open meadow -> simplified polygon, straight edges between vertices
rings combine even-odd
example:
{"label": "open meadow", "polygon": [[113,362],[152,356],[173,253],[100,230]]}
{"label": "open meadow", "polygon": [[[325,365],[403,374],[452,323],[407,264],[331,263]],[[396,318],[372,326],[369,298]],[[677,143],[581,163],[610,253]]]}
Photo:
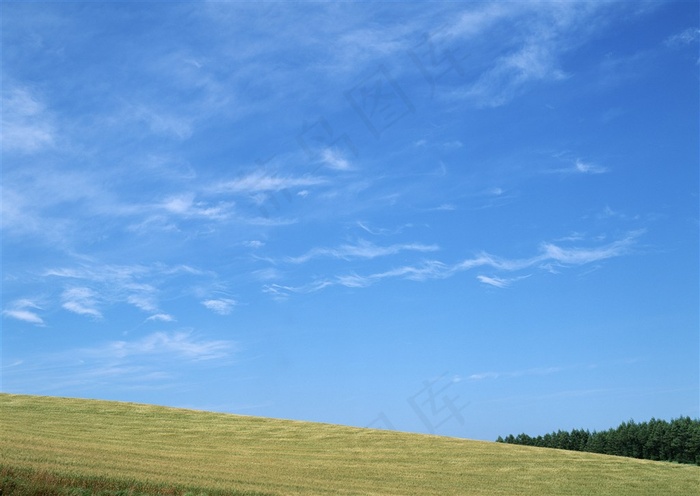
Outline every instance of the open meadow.
{"label": "open meadow", "polygon": [[138,404],[63,398],[0,394],[2,496],[13,494],[189,495],[340,495],[441,495],[458,494],[481,495],[687,495],[696,494],[700,485],[700,467],[601,455],[405,433],[177,409]]}

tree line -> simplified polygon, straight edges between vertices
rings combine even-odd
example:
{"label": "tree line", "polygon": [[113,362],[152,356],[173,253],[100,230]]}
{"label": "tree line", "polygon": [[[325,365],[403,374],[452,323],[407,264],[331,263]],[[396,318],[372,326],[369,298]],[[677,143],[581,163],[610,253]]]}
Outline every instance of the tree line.
{"label": "tree line", "polygon": [[577,429],[570,431],[559,431],[533,437],[523,433],[516,436],[508,435],[505,439],[499,436],[497,442],[589,452],[661,461],[666,461],[700,465],[700,419],[692,419],[688,416],[669,421],[652,419],[648,422],[636,423],[632,420],[622,423],[619,427],[600,432]]}

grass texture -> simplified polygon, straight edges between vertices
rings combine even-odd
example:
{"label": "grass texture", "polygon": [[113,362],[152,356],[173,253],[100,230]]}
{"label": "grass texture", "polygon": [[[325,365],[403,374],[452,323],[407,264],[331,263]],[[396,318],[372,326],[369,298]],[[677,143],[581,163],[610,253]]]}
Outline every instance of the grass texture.
{"label": "grass texture", "polygon": [[700,488],[700,467],[577,452],[312,423],[186,410],[138,404],[63,398],[0,394],[0,482],[3,495],[201,496],[238,495],[587,495],[697,495]]}

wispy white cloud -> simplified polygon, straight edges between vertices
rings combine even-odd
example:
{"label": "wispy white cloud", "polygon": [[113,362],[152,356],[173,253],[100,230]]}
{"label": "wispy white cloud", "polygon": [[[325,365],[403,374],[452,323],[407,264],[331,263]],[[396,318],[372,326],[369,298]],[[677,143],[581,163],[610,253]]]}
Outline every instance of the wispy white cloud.
{"label": "wispy white cloud", "polygon": [[315,258],[324,257],[337,258],[346,260],[359,258],[362,259],[369,259],[396,254],[402,251],[430,252],[439,250],[438,245],[426,245],[417,243],[401,244],[396,244],[388,246],[378,246],[370,242],[361,239],[357,244],[346,244],[336,248],[315,248],[303,255],[296,257],[288,257],[286,260],[292,263],[303,263]]}
{"label": "wispy white cloud", "polygon": [[440,261],[434,260],[427,260],[418,265],[409,265],[403,266],[386,271],[370,275],[365,280],[373,282],[388,278],[402,278],[417,281],[423,281],[431,279],[442,279],[450,276],[450,271],[449,266]]}
{"label": "wispy white cloud", "polygon": [[515,279],[511,279],[494,276],[490,276],[478,275],[477,278],[479,281],[485,284],[500,288],[504,288],[509,286],[513,281]]}
{"label": "wispy white cloud", "polygon": [[55,140],[55,128],[47,114],[45,106],[31,89],[27,87],[15,86],[3,91],[2,99],[2,130],[1,143],[4,151],[17,151],[25,153],[31,153],[53,145]]}
{"label": "wispy white cloud", "polygon": [[[628,254],[636,239],[645,231],[634,231],[619,240],[597,247],[566,247],[551,243],[543,243],[540,247],[540,253],[530,258],[518,259],[507,259],[483,253],[453,264],[447,264],[438,260],[428,260],[415,265],[407,265],[367,275],[347,274],[318,279],[310,283],[296,286],[292,285],[273,284],[265,286],[263,290],[267,293],[277,297],[286,296],[293,293],[302,294],[315,292],[333,286],[342,286],[354,288],[368,287],[384,279],[398,278],[416,281],[421,281],[450,278],[459,273],[478,268],[486,267],[507,272],[512,272],[535,267],[551,271],[552,267],[570,267],[588,264]],[[508,278],[478,275],[477,279],[482,283],[498,287],[505,287],[530,275],[524,275]]]}
{"label": "wispy white cloud", "polygon": [[700,28],[696,27],[691,27],[684,30],[669,37],[665,40],[665,44],[670,47],[675,47],[688,45],[697,41],[700,40]]}
{"label": "wispy white cloud", "polygon": [[629,215],[623,211],[619,210],[614,210],[607,204],[600,212],[595,215],[597,219],[615,219],[623,221],[627,221],[634,220],[636,221],[640,219],[640,215]]}
{"label": "wispy white cloud", "polygon": [[71,312],[81,315],[87,315],[98,319],[102,318],[102,314],[97,308],[96,293],[89,288],[83,287],[74,287],[64,291],[62,295],[63,302],[62,307]]}
{"label": "wispy white cloud", "polygon": [[532,259],[533,265],[537,263],[553,262],[563,265],[581,265],[616,257],[629,253],[629,250],[636,240],[644,231],[633,231],[625,237],[621,239],[600,247],[592,248],[570,247],[563,247],[550,243],[544,243],[541,248],[542,254]]}
{"label": "wispy white cloud", "polygon": [[77,314],[88,315],[98,318],[102,316],[100,307],[126,303],[152,315],[167,315],[160,308],[159,300],[164,287],[171,278],[187,276],[199,279],[212,277],[212,273],[206,272],[183,264],[171,266],[159,265],[116,265],[93,263],[85,263],[76,266],[47,269],[42,273],[42,277],[66,280],[66,288],[62,295],[63,308]]}
{"label": "wispy white cloud", "polygon": [[592,175],[599,174],[603,174],[609,172],[608,168],[600,165],[588,162],[578,159],[572,160],[571,164],[563,167],[559,167],[551,169],[545,169],[544,173],[552,174],[571,175],[575,175],[588,174]]}
{"label": "wispy white cloud", "polygon": [[299,219],[294,217],[281,217],[265,216],[261,215],[261,216],[252,217],[241,219],[241,221],[252,226],[272,227],[287,226],[299,223]]}
{"label": "wispy white cloud", "polygon": [[290,294],[304,294],[316,292],[332,286],[342,286],[350,288],[361,288],[368,287],[384,279],[391,278],[401,278],[417,281],[450,277],[449,268],[440,261],[427,261],[417,266],[403,266],[383,272],[366,275],[352,274],[339,275],[326,279],[319,279],[307,284],[296,286],[277,284],[264,285],[263,291],[276,297],[284,297]]}
{"label": "wispy white cloud", "polygon": [[146,312],[153,312],[158,310],[158,305],[156,299],[154,295],[155,291],[155,287],[150,291],[143,292],[136,294],[132,294],[127,297],[126,302]]}
{"label": "wispy white cloud", "polygon": [[[373,280],[371,278],[360,276],[356,274],[351,274],[347,275],[336,276],[336,283],[339,285],[351,288],[359,288],[366,287],[372,284]],[[319,289],[323,289],[320,286]]]}
{"label": "wispy white cloud", "polygon": [[169,314],[159,313],[148,317],[145,321],[151,321],[170,322],[174,322],[176,319],[171,315]]}
{"label": "wispy white cloud", "polygon": [[46,322],[33,310],[41,310],[42,308],[39,304],[32,300],[26,299],[22,299],[11,302],[8,309],[3,310],[3,315],[18,320],[40,326],[44,326]]}
{"label": "wispy white cloud", "polygon": [[66,394],[66,392],[103,390],[106,383],[116,390],[176,388],[181,391],[193,386],[187,372],[209,366],[219,367],[223,364],[227,364],[238,349],[236,341],[207,338],[190,330],[169,332],[156,332],[131,340],[113,340],[91,346],[52,352],[15,360],[12,373],[8,374],[8,367],[4,366],[3,381],[11,388],[35,391],[39,394]]}
{"label": "wispy white cloud", "polygon": [[238,303],[236,300],[227,298],[221,298],[219,299],[210,299],[202,301],[202,303],[205,307],[214,312],[221,315],[225,315],[230,314],[233,309]]}
{"label": "wispy white cloud", "polygon": [[526,376],[531,376],[548,375],[565,371],[566,369],[562,367],[543,367],[539,368],[535,368],[517,371],[499,372],[482,372],[469,375],[466,379],[472,381],[492,380],[514,378]]}
{"label": "wispy white cloud", "polygon": [[142,265],[118,265],[96,264],[83,264],[73,267],[63,267],[44,270],[42,275],[55,277],[87,280],[96,282],[109,283],[117,281],[123,283],[132,283],[134,279],[149,272],[149,268]]}
{"label": "wispy white cloud", "polygon": [[476,82],[462,92],[461,96],[474,101],[479,107],[499,107],[509,102],[523,91],[527,85],[536,82],[547,82],[564,80],[569,76],[557,66],[557,58],[554,48],[549,42],[541,41],[531,41],[515,53],[502,57],[493,68],[482,74]]}
{"label": "wispy white cloud", "polygon": [[222,340],[199,340],[193,337],[192,332],[157,332],[134,341],[113,341],[102,347],[85,350],[88,354],[109,358],[122,359],[146,355],[160,355],[167,354],[191,360],[210,360],[226,357],[234,348],[233,342]]}
{"label": "wispy white cloud", "polygon": [[265,242],[260,240],[251,240],[246,242],[243,244],[249,248],[258,249],[265,245]]}
{"label": "wispy white cloud", "polygon": [[321,162],[327,167],[334,170],[341,171],[345,171],[352,170],[353,168],[349,161],[337,149],[333,148],[324,148],[321,152]]}
{"label": "wispy white cloud", "polygon": [[477,61],[483,69],[476,73],[474,82],[454,90],[450,95],[454,98],[467,100],[480,107],[497,107],[505,105],[535,85],[549,84],[568,79],[571,75],[565,71],[561,62],[563,55],[589,38],[592,31],[603,24],[599,22],[600,12],[612,8],[609,2],[562,2],[555,4],[544,4],[540,2],[521,2],[507,5],[491,4],[470,6],[457,15],[453,15],[445,27],[434,35],[436,41],[452,46],[460,46],[456,41],[468,39],[474,44],[482,41],[492,32],[507,24],[517,24],[520,29],[509,38],[509,43],[499,46],[496,51],[494,44],[483,44],[484,59]]}
{"label": "wispy white cloud", "polygon": [[177,115],[156,109],[147,105],[132,106],[129,110],[130,118],[136,121],[140,121],[146,123],[152,133],[172,136],[182,140],[189,138],[192,134],[193,130],[193,125],[192,118],[182,115]]}
{"label": "wispy white cloud", "polygon": [[575,170],[581,173],[592,174],[600,174],[609,171],[604,167],[589,163],[584,162],[578,159],[575,164]]}
{"label": "wispy white cloud", "polygon": [[315,186],[327,183],[327,180],[323,178],[309,175],[299,176],[288,176],[284,177],[262,171],[256,171],[237,179],[221,182],[214,186],[214,190],[221,193],[236,193],[247,194],[270,191],[283,191],[281,190],[303,187]]}
{"label": "wispy white cloud", "polygon": [[367,222],[363,221],[358,221],[357,226],[370,234],[378,236],[385,236],[399,234],[406,228],[412,227],[412,224],[405,224],[401,226],[391,229],[385,228],[381,228],[370,226]]}
{"label": "wispy white cloud", "polygon": [[186,193],[179,195],[171,196],[162,202],[159,207],[170,213],[185,217],[198,217],[215,220],[222,220],[230,217],[232,208],[234,204],[231,202],[219,202],[216,206],[210,205],[203,201],[195,201],[195,193]]}
{"label": "wispy white cloud", "polygon": [[473,4],[470,9],[465,9],[451,19],[448,25],[433,35],[437,39],[457,40],[469,39],[481,35],[497,22],[514,14],[510,5],[506,6],[502,4],[494,3],[486,4]]}
{"label": "wispy white cloud", "polygon": [[327,280],[320,280],[301,286],[293,286],[278,284],[275,283],[263,286],[263,292],[268,294],[276,298],[284,298],[293,293],[298,294],[303,294],[317,292],[327,287],[335,285],[335,283]]}
{"label": "wispy white cloud", "polygon": [[3,315],[19,320],[33,324],[43,326],[45,321],[35,313],[27,310],[19,309],[9,309],[7,310],[3,310]]}

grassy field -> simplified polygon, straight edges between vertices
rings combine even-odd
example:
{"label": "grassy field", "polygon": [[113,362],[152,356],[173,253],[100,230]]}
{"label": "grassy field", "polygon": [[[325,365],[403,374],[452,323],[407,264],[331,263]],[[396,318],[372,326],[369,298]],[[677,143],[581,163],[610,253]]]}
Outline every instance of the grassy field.
{"label": "grassy field", "polygon": [[310,423],[239,416],[135,404],[61,398],[0,394],[0,478],[3,488],[0,494],[131,495],[402,495],[616,495],[696,495],[700,486],[700,467],[584,453]]}

